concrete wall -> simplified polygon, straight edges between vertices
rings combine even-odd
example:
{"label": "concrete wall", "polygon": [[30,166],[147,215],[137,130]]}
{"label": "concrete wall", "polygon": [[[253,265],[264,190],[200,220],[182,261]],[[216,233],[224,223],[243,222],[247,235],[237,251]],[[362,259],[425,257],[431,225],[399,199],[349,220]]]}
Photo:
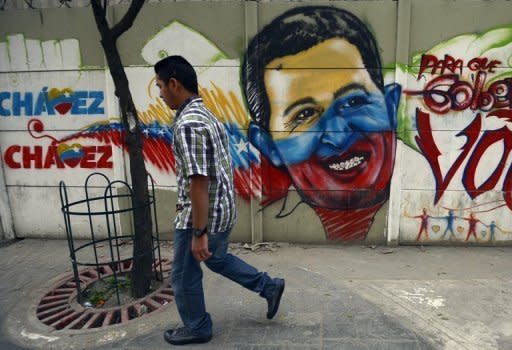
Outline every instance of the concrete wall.
{"label": "concrete wall", "polygon": [[[512,97],[512,1],[457,0],[453,1],[386,0],[378,1],[177,1],[147,2],[132,27],[118,42],[145,139],[146,166],[156,183],[159,227],[165,237],[172,237],[176,184],[171,146],[173,113],[161,102],[154,81],[153,64],[166,55],[179,54],[188,58],[197,70],[203,99],[229,130],[238,198],[239,219],[232,238],[239,241],[344,242],[358,241],[418,244],[509,244],[512,240],[512,155],[511,111]],[[31,2],[37,9],[28,9],[25,1],[6,1],[0,15],[0,146],[3,174],[0,184],[0,217],[4,236],[33,237],[65,237],[64,223],[60,209],[58,181],[65,180],[71,202],[83,198],[85,177],[98,170],[113,179],[127,180],[127,155],[122,146],[118,107],[90,7],[84,2],[73,3],[74,8],[58,8],[50,1]],[[83,217],[73,218],[73,233],[84,238],[89,234],[89,222]],[[109,21],[118,22],[128,7],[122,0],[109,8]],[[96,234],[105,234],[106,224],[98,219],[93,224]],[[92,182],[92,194],[102,195],[102,182]],[[121,219],[122,230],[129,231],[129,220]]]}

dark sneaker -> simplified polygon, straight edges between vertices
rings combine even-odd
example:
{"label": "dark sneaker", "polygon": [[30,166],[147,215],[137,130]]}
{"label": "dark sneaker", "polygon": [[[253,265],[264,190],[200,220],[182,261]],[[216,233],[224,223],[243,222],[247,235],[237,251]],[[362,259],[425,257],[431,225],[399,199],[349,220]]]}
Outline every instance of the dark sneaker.
{"label": "dark sneaker", "polygon": [[268,308],[267,315],[266,315],[268,319],[272,319],[275,315],[277,313],[282,295],[284,291],[285,285],[285,281],[284,279],[276,278],[276,285],[274,290],[272,294],[267,298]]}
{"label": "dark sneaker", "polygon": [[205,336],[201,336],[194,333],[189,329],[185,327],[181,327],[173,330],[172,329],[165,331],[164,335],[164,339],[169,343],[173,345],[199,344],[208,342],[212,339],[212,335]]}

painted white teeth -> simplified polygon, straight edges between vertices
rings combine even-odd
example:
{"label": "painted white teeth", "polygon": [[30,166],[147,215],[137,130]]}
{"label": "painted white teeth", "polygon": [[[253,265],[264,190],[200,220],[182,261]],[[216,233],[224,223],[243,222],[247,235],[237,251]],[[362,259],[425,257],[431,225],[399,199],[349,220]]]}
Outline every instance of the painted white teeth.
{"label": "painted white teeth", "polygon": [[331,170],[342,171],[351,169],[359,165],[364,161],[364,157],[360,157],[356,156],[348,160],[342,162],[330,164],[329,167]]}

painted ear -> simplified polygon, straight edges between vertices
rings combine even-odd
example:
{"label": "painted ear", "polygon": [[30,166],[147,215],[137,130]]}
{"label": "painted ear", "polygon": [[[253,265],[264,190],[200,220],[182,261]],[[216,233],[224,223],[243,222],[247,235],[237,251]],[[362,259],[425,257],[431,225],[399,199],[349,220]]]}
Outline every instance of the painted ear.
{"label": "painted ear", "polygon": [[254,145],[274,166],[279,167],[283,164],[273,140],[269,133],[258,125],[250,122],[249,129],[249,139],[252,145]]}
{"label": "painted ear", "polygon": [[393,84],[386,85],[384,89],[385,97],[386,104],[388,112],[388,116],[392,126],[394,130],[397,125],[397,113],[400,101],[401,93],[401,86],[396,83],[391,83]]}

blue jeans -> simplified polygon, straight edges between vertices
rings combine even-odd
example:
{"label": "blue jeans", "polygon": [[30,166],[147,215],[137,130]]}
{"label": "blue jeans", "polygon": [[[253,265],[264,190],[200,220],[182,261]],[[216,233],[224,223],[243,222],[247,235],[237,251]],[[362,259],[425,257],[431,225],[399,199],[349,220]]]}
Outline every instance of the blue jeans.
{"label": "blue jeans", "polygon": [[[194,257],[191,250],[192,234],[192,229],[177,229],[175,233],[174,250],[174,257],[170,282],[173,290],[178,311],[184,326],[192,330],[198,335],[210,335],[212,331],[212,322],[210,316],[206,311],[202,281],[203,274],[199,263]],[[270,294],[275,286],[275,281],[264,272],[259,272],[252,266],[235,256],[227,252],[231,229],[227,231],[208,235],[208,246],[212,256],[204,262],[209,269],[235,282],[248,289],[258,293],[265,298]]]}

